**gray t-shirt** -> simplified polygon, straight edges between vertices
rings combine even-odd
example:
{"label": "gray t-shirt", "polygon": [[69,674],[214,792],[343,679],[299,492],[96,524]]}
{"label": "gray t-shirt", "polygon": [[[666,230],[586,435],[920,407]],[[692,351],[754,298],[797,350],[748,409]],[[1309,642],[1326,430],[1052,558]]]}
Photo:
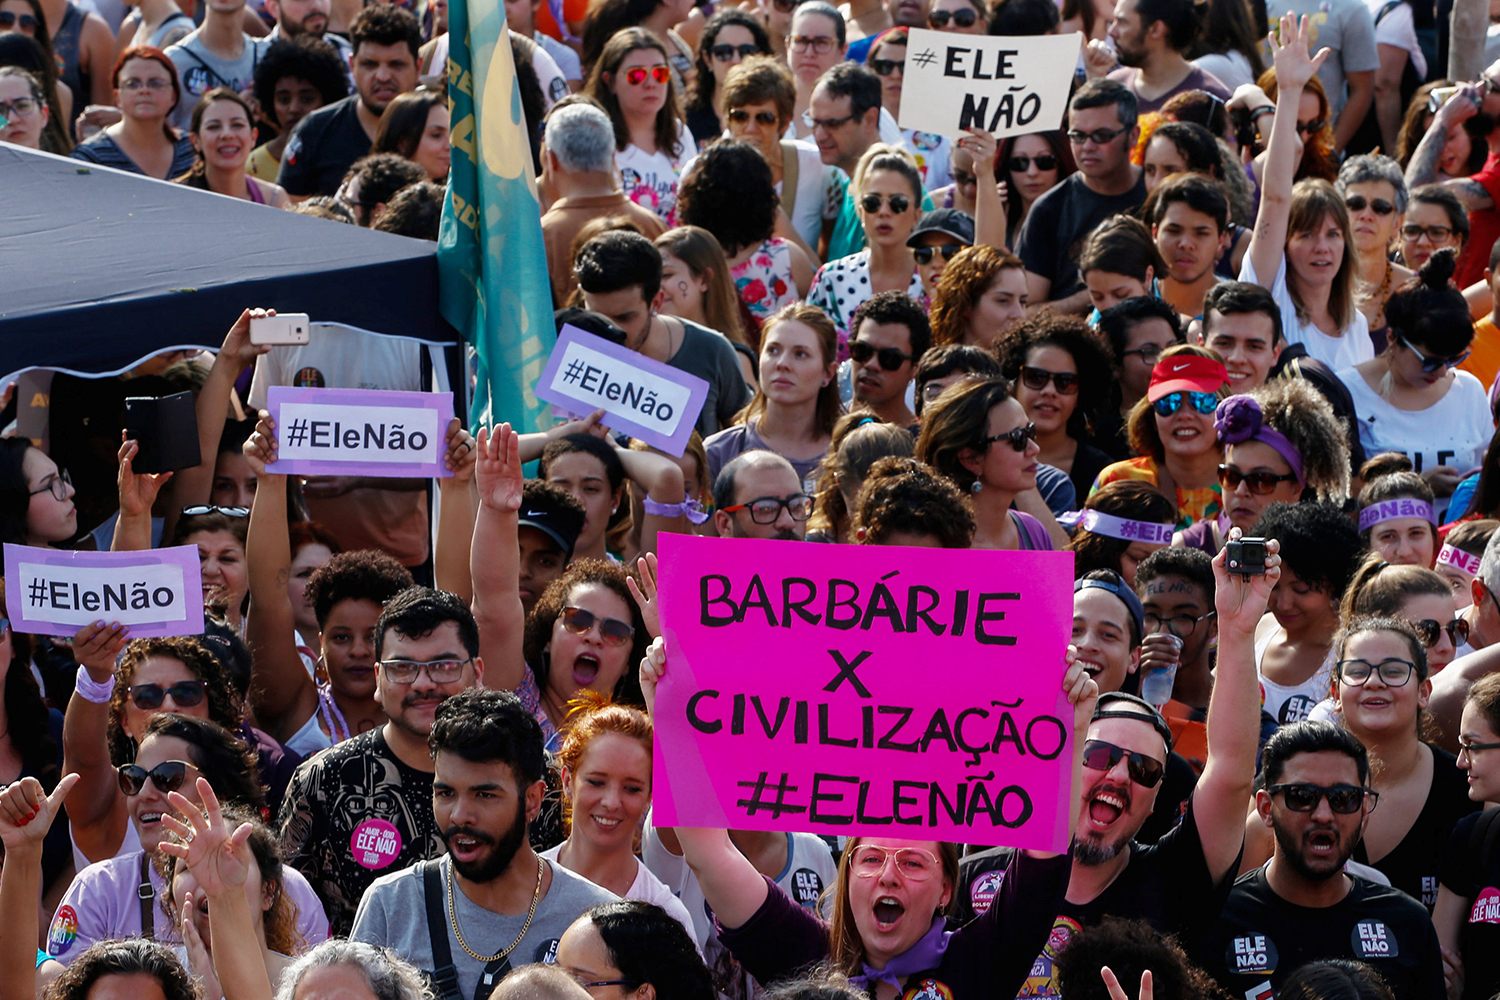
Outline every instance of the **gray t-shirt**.
{"label": "gray t-shirt", "polygon": [[[1314,53],[1326,46],[1332,51],[1317,72],[1329,100],[1332,118],[1336,119],[1346,102],[1345,84],[1348,72],[1374,71],[1380,67],[1373,18],[1364,0],[1280,0],[1275,4],[1266,4],[1273,28],[1281,14],[1308,15],[1312,18],[1312,34],[1308,48]],[[1262,55],[1268,57],[1268,46],[1262,44]]]}
{"label": "gray t-shirt", "polygon": [[[434,967],[420,864],[376,880],[364,894],[355,917],[350,939],[388,948],[418,968],[431,971]],[[553,876],[549,889],[539,905],[523,940],[512,950],[496,979],[496,983],[514,967],[553,959],[560,936],[580,916],[594,906],[619,899],[614,894],[554,863],[547,863]],[[459,889],[455,906],[466,943],[475,950],[490,955],[514,941],[526,921],[526,913],[509,916],[495,913],[471,902]],[[474,996],[484,965],[467,955],[454,935],[451,921],[447,921],[447,936],[463,997]],[[444,855],[440,863],[444,889],[444,913],[448,908],[448,883],[450,859]]]}
{"label": "gray t-shirt", "polygon": [[186,131],[190,127],[193,110],[206,92],[217,87],[226,87],[238,93],[248,92],[253,86],[255,69],[269,44],[269,40],[245,35],[240,59],[228,62],[209,51],[200,39],[201,28],[165,51],[176,68],[181,86],[181,99],[169,118],[171,124]]}
{"label": "gray t-shirt", "polygon": [[749,402],[753,394],[744,379],[737,355],[729,340],[721,333],[687,320],[672,317],[673,321],[681,323],[685,330],[683,342],[667,362],[671,366],[704,379],[710,386],[697,422],[698,432],[705,439],[733,422],[733,416]]}

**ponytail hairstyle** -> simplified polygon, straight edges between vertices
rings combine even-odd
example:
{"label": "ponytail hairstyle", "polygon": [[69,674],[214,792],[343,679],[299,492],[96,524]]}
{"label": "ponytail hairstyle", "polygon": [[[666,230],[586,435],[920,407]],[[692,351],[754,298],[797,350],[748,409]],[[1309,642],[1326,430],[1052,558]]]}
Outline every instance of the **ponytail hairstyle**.
{"label": "ponytail hairstyle", "polygon": [[1341,604],[1341,619],[1346,622],[1365,617],[1402,618],[1401,608],[1407,598],[1420,595],[1452,597],[1452,589],[1444,579],[1433,571],[1419,566],[1389,564],[1376,553],[1368,553],[1356,570],[1344,594]]}
{"label": "ponytail hairstyle", "polygon": [[1150,276],[1161,277],[1167,273],[1167,267],[1162,259],[1149,230],[1141,220],[1129,215],[1117,214],[1101,223],[1085,238],[1079,258],[1078,269],[1080,275],[1096,270],[1123,275],[1145,283]]}

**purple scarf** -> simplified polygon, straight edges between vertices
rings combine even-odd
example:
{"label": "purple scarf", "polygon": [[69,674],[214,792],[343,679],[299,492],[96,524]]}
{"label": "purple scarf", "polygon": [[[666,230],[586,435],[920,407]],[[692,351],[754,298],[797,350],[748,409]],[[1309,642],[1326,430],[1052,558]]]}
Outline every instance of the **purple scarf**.
{"label": "purple scarf", "polygon": [[935,917],[929,931],[906,951],[895,957],[883,968],[878,969],[866,964],[862,964],[862,973],[851,977],[851,981],[861,988],[873,991],[874,984],[884,980],[900,990],[902,977],[936,968],[940,963],[953,933],[946,931],[946,920],[940,915]]}

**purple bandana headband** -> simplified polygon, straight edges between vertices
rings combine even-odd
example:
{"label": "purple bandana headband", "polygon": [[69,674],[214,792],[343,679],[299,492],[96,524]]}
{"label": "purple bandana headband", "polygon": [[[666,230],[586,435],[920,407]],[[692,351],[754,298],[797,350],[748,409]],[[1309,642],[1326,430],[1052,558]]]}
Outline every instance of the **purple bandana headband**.
{"label": "purple bandana headband", "polygon": [[1363,531],[1368,530],[1380,523],[1405,518],[1418,518],[1423,519],[1436,526],[1438,522],[1433,512],[1432,505],[1424,500],[1413,498],[1400,498],[1371,504],[1359,512],[1359,529]]}
{"label": "purple bandana headband", "polygon": [[1150,544],[1171,545],[1176,524],[1139,521],[1120,517],[1092,509],[1086,509],[1079,511],[1065,513],[1056,520],[1068,527],[1077,526],[1093,533],[1121,540],[1146,542]]}
{"label": "purple bandana headband", "polygon": [[1477,576],[1481,561],[1480,557],[1445,543],[1441,548],[1436,561],[1439,564],[1447,564],[1471,576]]}
{"label": "purple bandana headband", "polygon": [[1300,486],[1306,487],[1302,459],[1298,450],[1283,434],[1264,423],[1263,412],[1257,400],[1249,395],[1240,394],[1228,397],[1220,402],[1215,414],[1215,430],[1220,442],[1227,445],[1254,440],[1268,445],[1284,458]]}

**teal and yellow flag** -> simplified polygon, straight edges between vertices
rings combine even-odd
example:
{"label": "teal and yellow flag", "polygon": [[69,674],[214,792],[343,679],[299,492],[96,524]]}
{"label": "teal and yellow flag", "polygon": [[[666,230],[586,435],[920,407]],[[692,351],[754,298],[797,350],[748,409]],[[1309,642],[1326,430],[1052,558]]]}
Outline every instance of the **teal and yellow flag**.
{"label": "teal and yellow flag", "polygon": [[501,0],[450,0],[448,82],[452,124],[452,158],[438,245],[441,313],[477,348],[477,380],[470,416],[473,426],[509,421],[520,430],[541,430],[546,406],[532,392],[555,340],[550,287],[531,152]]}

